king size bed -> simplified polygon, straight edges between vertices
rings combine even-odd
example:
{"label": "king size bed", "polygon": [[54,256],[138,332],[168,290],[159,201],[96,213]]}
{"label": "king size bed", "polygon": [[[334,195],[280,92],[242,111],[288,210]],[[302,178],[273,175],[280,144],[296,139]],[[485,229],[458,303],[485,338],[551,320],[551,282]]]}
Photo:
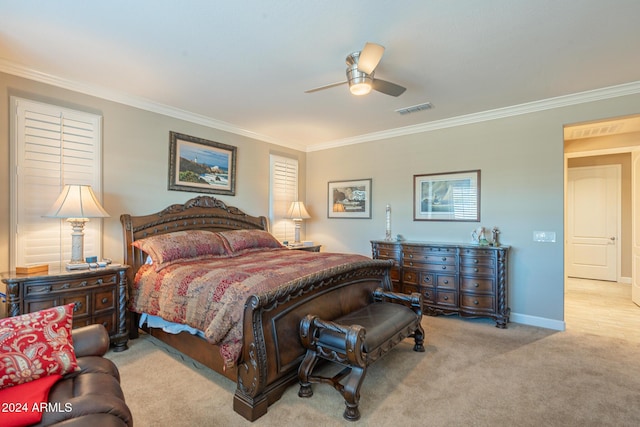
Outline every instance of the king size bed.
{"label": "king size bed", "polygon": [[170,321],[172,325],[186,325],[190,331],[168,332],[172,328],[148,327],[154,323],[150,320],[145,328],[150,334],[237,383],[233,404],[234,411],[252,421],[267,413],[268,406],[279,399],[286,388],[297,380],[297,369],[305,353],[299,338],[299,321],[308,314],[315,314],[326,320],[332,320],[369,304],[374,290],[379,287],[390,290],[389,270],[393,261],[374,260],[362,255],[299,251],[285,248],[268,233],[268,220],[263,216],[251,216],[212,197],[200,196],[181,204],[174,204],[159,212],[143,216],[121,215],[124,238],[124,263],[131,266],[128,272],[129,309],[131,313],[129,328],[132,340],[138,337],[139,316]]}

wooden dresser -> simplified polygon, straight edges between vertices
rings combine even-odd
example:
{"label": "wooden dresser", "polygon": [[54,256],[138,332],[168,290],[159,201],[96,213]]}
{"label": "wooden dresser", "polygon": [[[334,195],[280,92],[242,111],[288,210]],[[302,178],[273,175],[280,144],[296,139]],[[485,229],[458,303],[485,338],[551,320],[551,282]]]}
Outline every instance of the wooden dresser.
{"label": "wooden dresser", "polygon": [[74,303],[73,328],[95,323],[103,324],[107,328],[115,351],[127,350],[128,333],[126,319],[126,273],[128,265],[83,270],[67,271],[63,269],[35,275],[21,275],[14,272],[0,274],[0,278],[6,287],[7,316],[11,317],[69,303]]}
{"label": "wooden dresser", "polygon": [[469,317],[489,317],[494,319],[498,328],[506,328],[510,313],[507,296],[508,286],[508,278],[507,271],[509,246],[494,247],[465,244],[431,242],[371,240],[373,258],[395,260],[391,275],[394,291],[406,293],[417,292],[422,293],[425,313],[429,315],[448,314],[456,314]]}

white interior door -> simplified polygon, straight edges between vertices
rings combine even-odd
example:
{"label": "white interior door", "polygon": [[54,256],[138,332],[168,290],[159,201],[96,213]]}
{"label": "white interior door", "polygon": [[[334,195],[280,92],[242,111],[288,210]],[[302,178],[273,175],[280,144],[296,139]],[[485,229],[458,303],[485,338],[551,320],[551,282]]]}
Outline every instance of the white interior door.
{"label": "white interior door", "polygon": [[632,301],[636,304],[640,306],[640,218],[637,217],[640,215],[640,151],[632,151],[632,214],[632,234],[633,238],[632,249]]}
{"label": "white interior door", "polygon": [[615,165],[572,168],[568,169],[567,192],[567,224],[568,228],[567,263],[567,276],[598,280],[617,281],[619,219],[620,215],[620,165]]}

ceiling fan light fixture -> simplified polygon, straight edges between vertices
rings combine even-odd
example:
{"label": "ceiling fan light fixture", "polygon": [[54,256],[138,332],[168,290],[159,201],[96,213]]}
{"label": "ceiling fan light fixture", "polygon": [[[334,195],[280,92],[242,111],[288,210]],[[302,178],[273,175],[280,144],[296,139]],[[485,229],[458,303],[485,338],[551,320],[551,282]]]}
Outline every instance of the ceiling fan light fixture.
{"label": "ceiling fan light fixture", "polygon": [[347,69],[347,75],[350,91],[354,95],[360,96],[370,93],[372,89],[373,75],[367,74],[363,72],[358,70],[357,65],[358,64],[354,64]]}
{"label": "ceiling fan light fixture", "polygon": [[371,92],[371,86],[370,84],[365,82],[366,83],[360,83],[352,84],[350,87],[350,91],[353,95],[362,96],[360,95],[365,95]]}

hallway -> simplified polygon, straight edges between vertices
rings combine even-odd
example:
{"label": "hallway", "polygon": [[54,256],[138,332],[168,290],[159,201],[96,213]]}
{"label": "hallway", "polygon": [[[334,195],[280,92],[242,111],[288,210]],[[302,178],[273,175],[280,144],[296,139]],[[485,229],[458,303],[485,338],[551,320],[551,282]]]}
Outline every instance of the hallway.
{"label": "hallway", "polygon": [[565,314],[566,330],[571,331],[578,331],[603,336],[621,338],[640,343],[640,308],[631,301],[631,285],[627,284],[572,278],[567,278],[565,285]]}

